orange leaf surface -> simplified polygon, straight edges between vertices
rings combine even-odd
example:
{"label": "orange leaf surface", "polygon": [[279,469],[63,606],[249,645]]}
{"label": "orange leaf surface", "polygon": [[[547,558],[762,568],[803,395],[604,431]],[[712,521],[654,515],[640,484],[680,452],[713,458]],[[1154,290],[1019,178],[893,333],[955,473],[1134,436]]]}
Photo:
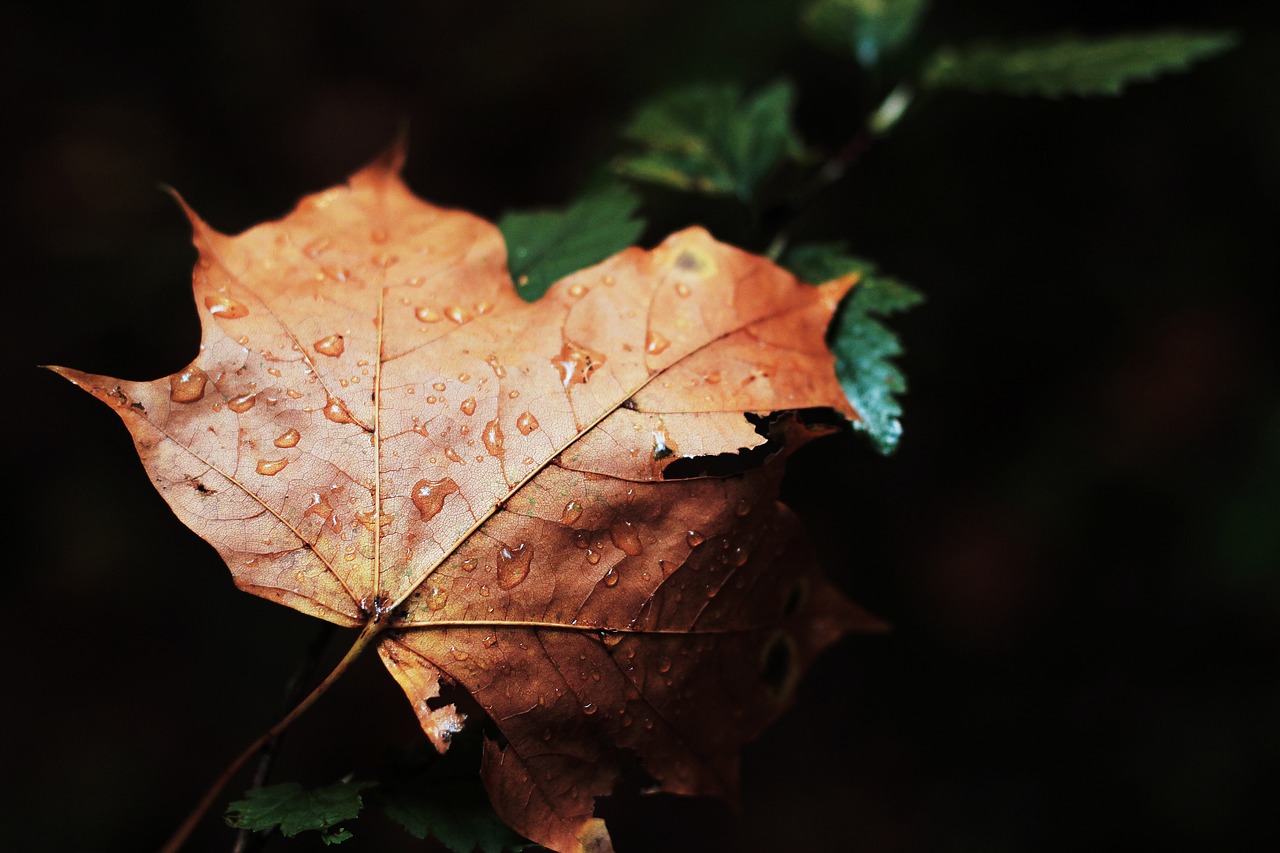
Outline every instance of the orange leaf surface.
{"label": "orange leaf surface", "polygon": [[439,751],[468,721],[439,695],[444,685],[468,691],[495,723],[502,740],[486,740],[482,772],[495,809],[517,832],[558,851],[612,849],[593,799],[611,792],[625,763],[638,761],[657,791],[735,797],[738,751],[785,708],[797,678],[812,657],[844,632],[877,624],[823,581],[793,514],[776,500],[786,455],[828,427],[807,426],[794,412],[823,407],[853,419],[823,337],[848,280],[811,288],[763,258],[718,242],[697,227],[677,233],[652,250],[631,249],[556,283],[542,300],[528,305],[514,293],[500,231],[483,219],[419,201],[399,179],[398,149],[337,187],[306,198],[285,218],[230,238],[190,214],[199,258],[193,283],[204,335],[197,359],[174,375],[143,383],[54,369],[113,407],[130,429],[148,474],[181,520],[220,551],[240,588],[342,626],[364,627]]}

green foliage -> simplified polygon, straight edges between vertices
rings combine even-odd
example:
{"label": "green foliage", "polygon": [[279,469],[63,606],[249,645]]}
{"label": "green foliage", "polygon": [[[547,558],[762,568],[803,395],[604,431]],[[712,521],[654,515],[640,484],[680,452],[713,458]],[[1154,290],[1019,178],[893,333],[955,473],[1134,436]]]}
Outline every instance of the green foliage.
{"label": "green foliage", "polygon": [[383,773],[384,782],[379,791],[378,804],[383,812],[420,840],[433,837],[453,853],[515,853],[544,849],[522,838],[505,825],[493,810],[473,768],[461,766],[455,756],[462,754],[455,748],[442,757],[424,748],[406,751],[393,758]]}
{"label": "green foliage", "polygon": [[644,230],[645,221],[632,217],[639,205],[639,199],[635,193],[622,186],[611,184],[587,194],[563,209],[506,213],[497,223],[507,245],[508,268],[520,294],[526,301],[537,301],[559,278],[595,264],[632,245]]}
{"label": "green foliage", "polygon": [[625,138],[640,145],[641,151],[620,157],[614,164],[618,172],[632,179],[665,185],[676,189],[735,196],[746,204],[754,200],[759,184],[786,158],[802,159],[805,150],[790,121],[795,92],[790,82],[778,81],[746,98],[740,88],[734,84],[694,86],[659,97],[641,108],[623,132]]}
{"label": "green foliage", "polygon": [[839,51],[851,51],[863,66],[873,66],[885,55],[903,45],[914,33],[922,15],[928,5],[927,0],[816,0],[804,8],[802,21],[806,32],[816,41]]}
{"label": "green foliage", "polygon": [[973,91],[1056,97],[1065,96],[1119,95],[1129,83],[1149,80],[1162,74],[1184,70],[1196,61],[1222,53],[1234,44],[1234,35],[1221,32],[1195,33],[1173,31],[1101,38],[1065,37],[1020,45],[985,44],[961,49],[942,49],[924,69],[923,82],[932,88],[958,88]]}
{"label": "green foliage", "polygon": [[337,824],[357,817],[364,806],[360,791],[375,784],[368,781],[344,781],[323,787],[307,790],[297,783],[284,783],[248,790],[244,799],[230,803],[225,819],[234,828],[253,830],[270,830],[278,827],[283,835],[291,837],[305,831],[318,831],[325,845],[338,844],[353,836]]}
{"label": "green foliage", "polygon": [[896,279],[879,274],[872,263],[847,255],[840,243],[815,243],[796,246],[784,253],[780,263],[804,281],[820,283],[852,273],[859,274],[858,282],[843,303],[833,326],[832,350],[836,358],[836,371],[846,395],[861,417],[854,427],[866,432],[880,453],[888,455],[895,449],[902,433],[900,421],[901,406],[895,396],[907,391],[903,373],[889,360],[902,353],[902,348],[895,334],[876,318],[908,310],[924,300],[919,292]]}

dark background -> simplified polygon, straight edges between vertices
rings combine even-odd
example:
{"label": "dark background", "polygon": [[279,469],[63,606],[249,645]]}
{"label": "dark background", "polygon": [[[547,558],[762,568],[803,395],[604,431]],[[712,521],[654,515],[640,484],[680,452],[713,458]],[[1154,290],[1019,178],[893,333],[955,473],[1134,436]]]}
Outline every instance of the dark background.
{"label": "dark background", "polygon": [[[1242,45],[1186,75],[1136,86],[1121,100],[1045,101],[941,95],[906,120],[799,221],[801,237],[838,238],[927,293],[927,305],[895,323],[907,346],[906,436],[893,459],[879,459],[860,438],[827,439],[796,458],[787,489],[826,554],[832,579],[896,627],[889,637],[849,637],[824,656],[802,685],[797,706],[744,754],[744,811],[670,797],[605,805],[619,850],[1000,851],[1131,847],[1239,849],[1252,832],[1274,835],[1280,756],[1280,403],[1276,339],[1280,26],[1270,3],[937,2],[923,29],[924,45],[991,35],[1116,31],[1170,25],[1234,28]],[[406,119],[411,133],[406,179],[426,199],[493,217],[510,208],[563,203],[619,149],[617,129],[638,102],[673,83],[790,75],[801,91],[796,121],[808,142],[831,151],[852,133],[870,103],[851,64],[814,47],[797,32],[795,3],[545,0],[534,3],[172,3],[157,15],[116,3],[88,9],[26,3],[5,13],[3,93],[7,157],[3,326],[9,507],[0,847],[18,850],[153,850],[229,758],[278,715],[283,686],[316,631],[310,619],[235,591],[215,552],[177,522],[150,485],[115,414],[36,365],[57,364],[144,380],[188,364],[198,343],[187,223],[158,184],[172,184],[215,228],[232,233],[287,213],[299,196],[337,183],[385,147]],[[325,784],[348,772],[366,776],[387,745],[413,740],[417,726],[397,687],[370,657],[289,735],[275,778]],[[368,816],[344,850],[422,849],[397,829]],[[678,219],[657,195],[651,245],[667,229],[724,213],[711,205]],[[211,818],[191,849],[229,850],[231,833]]]}

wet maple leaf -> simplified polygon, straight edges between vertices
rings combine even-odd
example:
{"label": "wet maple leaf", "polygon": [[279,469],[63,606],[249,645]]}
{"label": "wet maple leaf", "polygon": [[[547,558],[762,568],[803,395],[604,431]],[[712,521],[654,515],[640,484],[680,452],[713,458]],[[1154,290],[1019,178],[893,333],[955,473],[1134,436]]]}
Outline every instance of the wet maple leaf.
{"label": "wet maple leaf", "polygon": [[823,580],[792,513],[776,500],[784,461],[795,448],[832,427],[806,426],[798,411],[822,407],[856,419],[833,372],[823,333],[852,278],[811,288],[765,259],[722,244],[697,227],[675,234],[651,251],[633,248],[556,283],[539,302],[524,303],[509,280],[503,239],[494,225],[466,213],[434,207],[413,196],[400,179],[398,147],[339,187],[305,198],[291,215],[230,238],[190,214],[199,258],[193,280],[204,336],[195,362],[171,376],[143,383],[54,369],[114,408],[130,429],[148,474],[181,520],[220,551],[240,588],[342,626],[359,627],[408,696],[427,736],[443,752],[467,718],[441,695],[442,685],[462,688],[491,716],[501,738],[485,742],[482,775],[495,809],[516,831],[555,850],[609,850],[609,837],[593,806],[637,760],[657,791],[735,797],[739,750],[784,709],[803,667],[843,632],[876,624]]}

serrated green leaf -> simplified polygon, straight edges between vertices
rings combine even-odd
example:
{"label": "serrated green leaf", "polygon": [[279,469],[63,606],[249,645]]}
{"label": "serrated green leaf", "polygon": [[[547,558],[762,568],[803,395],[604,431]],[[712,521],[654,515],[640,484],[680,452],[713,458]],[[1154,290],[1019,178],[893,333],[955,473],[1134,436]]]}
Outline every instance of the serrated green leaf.
{"label": "serrated green leaf", "polygon": [[511,212],[501,217],[497,224],[506,242],[510,275],[518,285],[517,292],[527,301],[536,301],[554,283],[564,276],[593,265],[634,244],[645,228],[644,220],[632,217],[640,203],[638,195],[625,187],[614,184],[589,193],[565,208],[530,212]]}
{"label": "serrated green leaf", "polygon": [[231,827],[252,830],[268,830],[278,827],[283,835],[291,837],[305,831],[319,831],[325,845],[340,843],[352,837],[350,832],[338,826],[340,822],[356,818],[364,805],[359,791],[376,784],[370,781],[346,781],[308,790],[297,783],[284,783],[248,790],[243,800],[231,802],[224,819]]}
{"label": "serrated green leaf", "polygon": [[682,190],[734,196],[746,203],[752,200],[759,185],[785,158],[801,158],[805,150],[790,121],[795,92],[789,82],[777,81],[747,98],[735,84],[697,86],[666,94],[643,106],[624,130],[623,137],[642,146],[638,152],[620,157],[615,163],[615,170],[630,178],[669,186]]}
{"label": "serrated green leaf", "polygon": [[1117,95],[1130,83],[1153,79],[1159,75],[1185,70],[1194,62],[1220,54],[1234,45],[1236,37],[1226,32],[1188,32],[1170,31],[1099,38],[1064,37],[1019,45],[986,44],[960,48],[945,48],[937,53],[924,70],[923,83],[934,88],[958,88],[978,92],[996,92],[1047,97]]}
{"label": "serrated green leaf", "polygon": [[907,391],[905,377],[890,360],[903,352],[896,335],[876,318],[908,310],[923,301],[923,296],[916,290],[896,279],[879,274],[872,263],[846,254],[842,245],[837,243],[816,243],[793,247],[785,253],[779,262],[802,280],[817,284],[852,273],[858,273],[860,278],[839,309],[831,342],[838,377],[849,400],[861,417],[854,427],[867,433],[880,453],[888,455],[895,449],[901,435],[901,405],[896,396]]}
{"label": "serrated green leaf", "polygon": [[802,22],[805,30],[815,41],[837,50],[850,52],[865,66],[874,65],[886,54],[901,46],[913,35],[928,4],[926,0],[814,0],[802,12]]}

